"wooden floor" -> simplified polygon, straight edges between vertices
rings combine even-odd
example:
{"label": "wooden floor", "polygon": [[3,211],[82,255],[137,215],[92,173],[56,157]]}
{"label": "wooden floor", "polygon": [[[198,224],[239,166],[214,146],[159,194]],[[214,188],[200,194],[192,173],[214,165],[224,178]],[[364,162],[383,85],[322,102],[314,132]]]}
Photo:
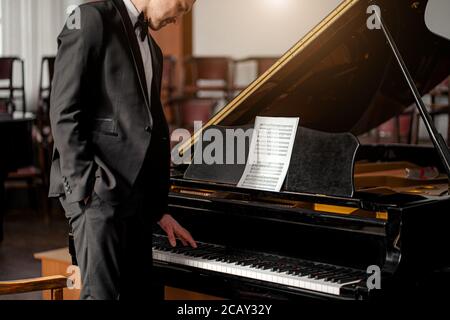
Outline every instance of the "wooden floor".
{"label": "wooden floor", "polygon": [[[25,208],[10,208],[7,212],[5,218],[5,233],[4,241],[0,243],[0,281],[5,281],[38,277],[42,275],[41,261],[35,258],[36,253],[52,251],[67,247],[67,222],[62,212],[58,210],[58,206],[56,202],[50,222],[46,224],[43,218],[39,217],[37,213],[32,210]],[[173,288],[166,288],[166,300],[216,300],[221,298],[219,298]],[[0,296],[0,300],[42,300],[42,292],[36,292],[27,294]],[[63,260],[64,267],[58,269],[65,270],[70,262],[67,257]],[[72,299],[73,292],[65,293],[65,299]],[[47,273],[53,271],[47,269]],[[47,264],[46,269],[50,268]]]}
{"label": "wooden floor", "polygon": [[[43,219],[35,212],[29,209],[23,208],[15,208],[7,211],[5,218],[4,240],[0,244],[0,281],[37,277],[41,275],[41,267],[40,262],[33,257],[34,253],[63,247],[67,246],[67,222],[61,211],[54,210],[51,220],[48,224],[44,223]],[[42,298],[42,294],[38,292],[28,294],[0,296],[0,300],[11,300],[34,299],[38,300]]]}

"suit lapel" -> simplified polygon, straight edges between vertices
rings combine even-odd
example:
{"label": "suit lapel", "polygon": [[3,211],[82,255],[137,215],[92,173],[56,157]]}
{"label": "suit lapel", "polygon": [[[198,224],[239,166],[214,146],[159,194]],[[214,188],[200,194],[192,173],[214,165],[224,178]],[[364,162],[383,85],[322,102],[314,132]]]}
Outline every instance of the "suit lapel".
{"label": "suit lapel", "polygon": [[135,67],[139,80],[141,88],[147,108],[150,108],[150,105],[146,80],[145,71],[141,54],[135,31],[130,19],[125,5],[122,0],[113,0],[113,2],[120,15],[123,26],[126,33],[132,55],[134,62]]}

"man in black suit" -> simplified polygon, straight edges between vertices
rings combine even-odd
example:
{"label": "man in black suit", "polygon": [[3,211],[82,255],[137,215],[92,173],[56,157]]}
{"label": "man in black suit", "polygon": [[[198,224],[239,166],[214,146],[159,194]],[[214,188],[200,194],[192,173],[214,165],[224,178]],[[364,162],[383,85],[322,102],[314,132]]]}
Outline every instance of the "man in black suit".
{"label": "man in black suit", "polygon": [[149,33],[149,29],[158,30],[192,9],[195,0],[108,0],[79,6],[80,29],[65,26],[58,38],[58,50],[52,87],[50,116],[55,145],[51,173],[50,197],[59,197],[73,231],[77,260],[81,271],[82,283],[81,299],[110,299],[143,298],[149,291],[148,275],[152,265],[151,248],[152,226],[157,222],[167,234],[171,245],[176,246],[176,237],[185,245],[197,246],[187,230],[180,226],[168,213],[169,170],[170,158],[168,125],[164,116],[160,99],[163,57],[161,51]]}

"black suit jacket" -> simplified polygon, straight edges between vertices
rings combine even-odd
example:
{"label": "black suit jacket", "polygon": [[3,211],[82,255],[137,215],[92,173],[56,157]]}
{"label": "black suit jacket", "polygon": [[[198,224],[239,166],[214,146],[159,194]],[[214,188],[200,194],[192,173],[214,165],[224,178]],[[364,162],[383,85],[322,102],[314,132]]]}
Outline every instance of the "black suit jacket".
{"label": "black suit jacket", "polygon": [[[81,29],[69,29],[66,25],[58,38],[58,49],[52,86],[50,115],[52,131],[55,143],[51,172],[49,196],[54,197],[65,196],[68,203],[78,202],[86,198],[94,191],[103,200],[114,205],[119,203],[129,195],[143,166],[146,155],[151,157],[144,163],[152,167],[144,169],[146,176],[144,181],[153,195],[156,221],[167,209],[167,200],[169,185],[169,177],[170,149],[168,127],[162,109],[160,98],[163,56],[160,49],[153,39],[149,39],[153,63],[153,83],[147,84],[141,55],[135,32],[125,6],[122,0],[110,0],[80,5],[81,21]],[[151,96],[149,100],[147,85],[151,85]]]}

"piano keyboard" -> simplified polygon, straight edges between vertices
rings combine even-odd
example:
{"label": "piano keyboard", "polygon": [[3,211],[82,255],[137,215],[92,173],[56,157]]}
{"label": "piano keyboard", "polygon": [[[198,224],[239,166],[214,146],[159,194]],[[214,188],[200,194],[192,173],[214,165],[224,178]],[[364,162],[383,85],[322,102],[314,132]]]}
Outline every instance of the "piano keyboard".
{"label": "piano keyboard", "polygon": [[168,242],[167,238],[162,236],[153,236],[153,259],[156,261],[202,269],[235,276],[263,281],[333,295],[340,295],[342,286],[355,284],[366,279],[366,275],[363,271],[296,259],[261,253],[254,253],[232,250],[221,246],[197,242],[198,248],[194,250],[190,247],[180,247],[172,248]]}

